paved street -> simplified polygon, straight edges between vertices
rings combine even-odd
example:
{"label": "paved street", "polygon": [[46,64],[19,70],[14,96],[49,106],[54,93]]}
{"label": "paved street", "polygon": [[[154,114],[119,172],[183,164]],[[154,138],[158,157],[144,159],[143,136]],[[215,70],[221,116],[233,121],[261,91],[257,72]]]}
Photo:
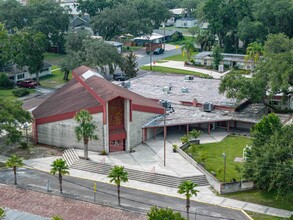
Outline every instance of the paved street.
{"label": "paved street", "polygon": [[[178,198],[166,196],[154,193],[127,188],[122,187],[122,204],[124,210],[133,211],[145,214],[149,210],[150,206],[157,205],[155,206],[169,207],[184,213],[185,207],[185,200]],[[46,192],[46,186],[47,180],[50,180],[52,190],[50,194],[59,195],[59,187],[57,178],[46,173],[34,170],[33,170],[23,168],[18,171],[18,185],[27,189],[33,189],[42,192]],[[191,201],[191,211],[192,213],[196,212],[196,220],[204,219],[202,220],[226,219],[245,220],[249,218],[240,211],[213,205]],[[93,181],[66,176],[64,179],[64,196],[69,198],[93,202],[94,198],[93,187]],[[116,191],[116,187],[110,184],[97,182],[97,192],[96,196],[98,205],[107,205],[115,208],[117,203]],[[11,170],[3,169],[0,172],[0,183],[10,184],[13,183],[13,176]],[[6,204],[5,199],[1,199],[0,205],[5,206]],[[33,213],[44,216],[49,216],[42,213]],[[62,210],[56,208],[57,214],[61,212]],[[193,213],[190,219],[195,219],[195,215]],[[77,210],[72,207],[71,211]],[[85,219],[94,219],[92,218],[82,218]],[[32,210],[36,211],[37,207]],[[66,210],[65,214],[70,210]],[[101,219],[108,219],[106,218],[98,218]],[[14,207],[7,207],[12,208],[17,209]],[[49,202],[47,205],[53,202]],[[11,203],[7,203],[8,206]],[[40,203],[44,201],[43,199]]]}
{"label": "paved street", "polygon": [[[175,55],[180,54],[182,53],[180,48],[176,49],[166,50],[163,54],[157,55],[152,55],[152,61],[156,61],[167,57]],[[145,51],[142,51],[144,52],[139,54],[137,59],[138,67],[140,67],[150,63],[150,56],[145,53]]]}

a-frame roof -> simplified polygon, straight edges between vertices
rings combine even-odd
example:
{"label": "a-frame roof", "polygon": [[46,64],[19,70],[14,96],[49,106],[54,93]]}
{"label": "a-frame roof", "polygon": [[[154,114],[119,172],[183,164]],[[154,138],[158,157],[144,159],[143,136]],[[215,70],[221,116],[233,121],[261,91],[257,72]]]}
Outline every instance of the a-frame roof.
{"label": "a-frame roof", "polygon": [[154,101],[132,92],[127,89],[114,84],[108,81],[102,77],[94,70],[85,66],[82,66],[77,68],[72,71],[74,78],[50,97],[33,111],[34,118],[38,119],[67,113],[72,112],[76,112],[82,109],[86,109],[105,105],[105,103],[114,99],[120,97],[131,100],[132,104],[147,107],[158,109],[163,109],[163,107]]}

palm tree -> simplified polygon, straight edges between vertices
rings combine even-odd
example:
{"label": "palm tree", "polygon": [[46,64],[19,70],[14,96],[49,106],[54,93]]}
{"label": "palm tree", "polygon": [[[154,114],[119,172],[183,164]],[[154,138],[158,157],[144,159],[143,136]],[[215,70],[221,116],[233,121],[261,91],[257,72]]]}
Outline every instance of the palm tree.
{"label": "palm tree", "polygon": [[190,62],[192,53],[195,51],[195,47],[193,42],[191,41],[187,41],[181,48],[181,49],[183,53],[186,52],[187,56],[188,62]]}
{"label": "palm tree", "polygon": [[66,165],[66,161],[60,158],[61,159],[57,159],[51,164],[51,168],[50,172],[52,175],[56,175],[54,174],[58,173],[58,177],[60,186],[60,192],[62,195],[62,177],[63,175],[67,175],[69,174],[68,170],[69,168],[67,164]]}
{"label": "palm tree", "polygon": [[121,182],[128,182],[128,173],[125,171],[123,166],[114,166],[114,168],[112,168],[108,175],[108,179],[109,177],[110,179],[111,184],[114,181],[117,186],[118,200],[118,204],[120,207],[120,188]]}
{"label": "palm tree", "polygon": [[181,194],[185,194],[186,198],[186,205],[187,217],[189,220],[189,216],[190,200],[191,196],[194,195],[196,196],[199,191],[195,189],[197,186],[198,185],[194,183],[191,181],[187,180],[183,182],[178,186],[178,193]]}
{"label": "palm tree", "polygon": [[21,158],[16,155],[11,155],[13,156],[10,156],[6,162],[6,167],[9,168],[13,168],[14,176],[14,184],[17,185],[17,167],[22,167],[24,165],[23,162],[22,158]]}
{"label": "palm tree", "polygon": [[94,133],[96,129],[96,127],[93,123],[92,121],[93,117],[92,116],[88,111],[83,109],[76,114],[75,119],[79,124],[79,125],[75,127],[75,133],[78,141],[81,141],[83,138],[84,148],[84,157],[87,161],[88,157],[88,144],[89,140],[95,139],[94,140],[98,139],[96,135]]}
{"label": "palm tree", "polygon": [[261,57],[264,53],[263,45],[257,42],[254,42],[249,44],[246,50],[246,54],[245,59],[244,57],[245,62],[250,61],[252,62],[252,69],[253,71],[255,64],[259,61],[260,55]]}

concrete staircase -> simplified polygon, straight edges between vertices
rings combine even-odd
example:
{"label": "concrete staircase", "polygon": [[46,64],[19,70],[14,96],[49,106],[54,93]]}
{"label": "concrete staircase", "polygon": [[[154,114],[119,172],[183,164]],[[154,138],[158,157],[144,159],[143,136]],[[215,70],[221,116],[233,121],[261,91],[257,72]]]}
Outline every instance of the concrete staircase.
{"label": "concrete staircase", "polygon": [[77,154],[73,148],[69,148],[71,149],[66,149],[63,153],[63,155],[62,155],[68,166],[70,166],[79,160],[80,160]]}
{"label": "concrete staircase", "polygon": [[[181,178],[179,177],[162,174],[156,173],[147,172],[131,169],[125,168],[125,169],[128,173],[128,178],[131,180],[148,183],[176,188],[177,188],[180,183],[186,180],[190,180],[197,184],[199,185],[197,186],[204,186],[209,185],[205,176],[205,175],[185,177]],[[113,166],[107,164],[84,160],[78,160],[70,166],[70,168],[80,170],[97,173],[107,175],[113,167]]]}

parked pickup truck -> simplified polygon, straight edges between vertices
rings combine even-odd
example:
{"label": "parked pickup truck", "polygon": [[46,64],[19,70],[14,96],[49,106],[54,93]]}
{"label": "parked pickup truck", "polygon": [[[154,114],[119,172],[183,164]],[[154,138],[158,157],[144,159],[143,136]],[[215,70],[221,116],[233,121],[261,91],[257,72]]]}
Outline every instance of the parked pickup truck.
{"label": "parked pickup truck", "polygon": [[37,85],[36,81],[32,80],[22,80],[24,81],[19,81],[17,82],[17,86],[21,87],[30,88],[35,88]]}
{"label": "parked pickup truck", "polygon": [[158,48],[154,50],[153,54],[156,55],[163,54],[164,53],[164,49],[160,48]]}

